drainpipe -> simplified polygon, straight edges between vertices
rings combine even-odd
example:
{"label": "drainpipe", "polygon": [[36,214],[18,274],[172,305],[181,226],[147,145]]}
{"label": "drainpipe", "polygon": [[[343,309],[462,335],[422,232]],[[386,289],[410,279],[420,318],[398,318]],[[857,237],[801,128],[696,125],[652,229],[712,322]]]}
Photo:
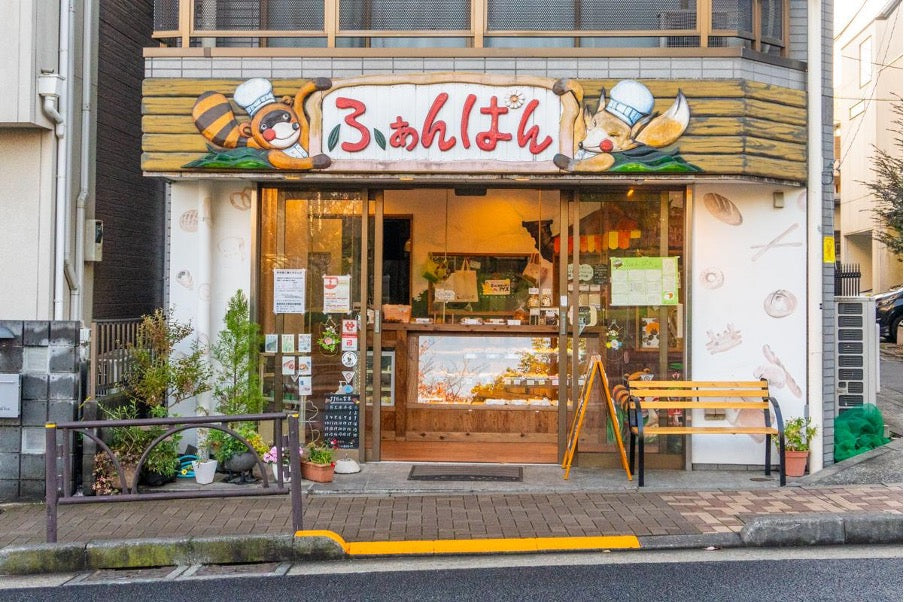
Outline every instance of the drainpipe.
{"label": "drainpipe", "polygon": [[85,219],[87,201],[89,194],[90,156],[92,125],[92,106],[93,66],[92,54],[94,46],[93,27],[93,18],[94,0],[88,0],[83,4],[82,61],[82,94],[79,180],[80,184],[76,202],[76,236],[75,249],[76,285],[70,292],[70,319],[84,323],[82,311],[85,266],[84,253]]}
{"label": "drainpipe", "polygon": [[[197,288],[196,327],[199,337],[207,337],[200,341],[205,350],[206,360],[210,360],[209,348],[212,342],[211,325],[211,300],[210,289],[211,283],[212,241],[212,221],[213,187],[210,181],[201,180],[198,185],[197,207],[198,215],[197,242],[197,269],[195,284]],[[213,414],[214,406],[211,392],[207,391],[198,397],[197,403],[200,409],[208,415]]]}
{"label": "drainpipe", "polygon": [[823,170],[823,62],[822,0],[807,0],[807,84],[808,126],[807,225],[807,298],[807,341],[808,401],[805,411],[819,430],[819,435],[812,446],[809,461],[810,474],[823,469],[824,440],[823,359],[823,270],[822,256]]}
{"label": "drainpipe", "polygon": [[[38,92],[43,101],[42,108],[45,115],[55,124],[56,150],[55,222],[53,320],[63,320],[63,290],[66,273],[65,266],[67,215],[68,204],[67,199],[68,162],[65,120],[60,109],[63,102],[70,100],[68,79],[70,58],[69,53],[70,28],[72,27],[69,2],[61,2],[59,16],[59,41],[58,74],[44,73],[38,78]],[[61,88],[65,88],[66,94],[64,98]]]}

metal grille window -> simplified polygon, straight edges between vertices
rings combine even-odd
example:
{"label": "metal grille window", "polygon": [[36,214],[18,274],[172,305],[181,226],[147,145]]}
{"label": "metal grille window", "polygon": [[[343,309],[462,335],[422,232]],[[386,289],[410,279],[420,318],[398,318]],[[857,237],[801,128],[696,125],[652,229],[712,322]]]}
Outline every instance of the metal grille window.
{"label": "metal grille window", "polygon": [[754,0],[712,0],[712,29],[717,30],[733,30],[743,33],[753,35],[753,16]]}
{"label": "metal grille window", "polygon": [[569,30],[576,29],[576,13],[575,4],[570,2],[550,2],[542,0],[487,0],[487,30],[492,31],[536,31]]}
{"label": "metal grille window", "polygon": [[685,0],[663,0],[659,1],[641,0],[629,3],[618,1],[603,2],[588,0],[583,0],[579,5],[579,17],[577,30],[616,30],[620,31],[645,30],[696,29],[696,3]]}
{"label": "metal grille window", "polygon": [[761,0],[760,5],[760,28],[761,50],[768,53],[773,54],[780,52],[783,46],[784,22],[783,0]]}
{"label": "metal grille window", "polygon": [[640,0],[630,3],[619,1],[581,0],[570,2],[551,3],[545,0],[487,0],[487,30],[492,31],[546,31],[565,30],[588,31],[622,31],[676,29],[694,29],[696,25],[696,3],[685,0]]}
{"label": "metal grille window", "polygon": [[195,28],[203,30],[233,30],[252,31],[261,29],[286,31],[299,30],[309,30],[322,31],[324,27],[324,0],[264,0],[257,2],[245,0],[194,0]]}
{"label": "metal grille window", "polygon": [[157,31],[166,31],[177,30],[179,27],[179,0],[154,0],[154,29]]}
{"label": "metal grille window", "polygon": [[339,0],[339,30],[432,31],[469,30],[471,26],[470,21],[471,5],[470,0],[383,0],[376,2],[369,0]]}

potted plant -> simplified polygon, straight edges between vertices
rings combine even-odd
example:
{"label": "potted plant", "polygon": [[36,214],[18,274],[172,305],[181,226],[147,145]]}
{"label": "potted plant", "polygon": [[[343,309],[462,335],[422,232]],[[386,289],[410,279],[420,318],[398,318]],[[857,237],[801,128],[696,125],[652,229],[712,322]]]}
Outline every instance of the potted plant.
{"label": "potted plant", "polygon": [[[283,447],[280,452],[276,446],[272,446],[269,451],[264,454],[262,459],[270,466],[275,479],[279,479],[279,467],[282,466],[283,478],[284,482],[290,482],[292,473],[291,466],[291,456],[290,451],[287,447]],[[299,448],[299,458],[303,457],[304,452],[303,448]]]}
{"label": "potted plant", "polygon": [[809,417],[797,417],[786,422],[784,430],[785,446],[785,475],[792,477],[799,477],[804,475],[809,454],[810,442],[817,432],[816,427],[811,425]]}
{"label": "potted plant", "polygon": [[[123,381],[123,392],[126,402],[118,406],[98,406],[108,419],[118,420],[167,417],[171,406],[208,390],[209,370],[196,340],[185,353],[177,353],[176,348],[193,333],[192,327],[173,318],[171,311],[158,309],[152,314],[143,316],[137,331],[136,343],[127,345],[128,361]],[[167,430],[162,426],[111,427],[109,445],[127,472],[131,469],[151,442]],[[178,445],[181,437],[177,434],[160,442],[152,448],[142,468],[142,482],[149,485],[161,485],[174,479],[180,468]],[[129,486],[133,479],[127,477]]]}
{"label": "potted plant", "polygon": [[301,465],[302,478],[317,482],[332,482],[334,473],[334,449],[321,441],[312,441],[306,445],[306,458],[302,460]]}
{"label": "potted plant", "polygon": [[203,485],[212,483],[214,479],[218,463],[216,459],[210,457],[209,449],[208,449],[205,436],[202,441],[197,450],[197,460],[193,461],[191,465],[196,482]]}
{"label": "potted plant", "polygon": [[244,474],[251,471],[259,459],[267,453],[267,448],[254,423],[248,422],[241,422],[236,425],[230,423],[230,427],[250,444],[251,448],[234,436],[219,430],[213,430],[208,434],[207,442],[215,457],[223,469],[234,474],[228,481],[236,483],[245,483],[254,482],[253,478]]}

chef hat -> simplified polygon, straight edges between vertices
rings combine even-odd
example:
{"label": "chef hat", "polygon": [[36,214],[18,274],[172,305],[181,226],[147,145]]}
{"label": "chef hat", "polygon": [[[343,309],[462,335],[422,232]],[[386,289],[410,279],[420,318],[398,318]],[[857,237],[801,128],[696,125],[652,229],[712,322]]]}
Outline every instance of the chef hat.
{"label": "chef hat", "polygon": [[235,102],[242,106],[251,118],[263,106],[276,102],[275,98],[272,91],[272,85],[267,79],[259,78],[254,78],[244,82],[237,87],[233,96]]}
{"label": "chef hat", "polygon": [[632,127],[639,120],[652,112],[654,104],[654,98],[646,86],[634,80],[622,80],[613,87],[609,95],[609,100],[606,110],[618,117]]}

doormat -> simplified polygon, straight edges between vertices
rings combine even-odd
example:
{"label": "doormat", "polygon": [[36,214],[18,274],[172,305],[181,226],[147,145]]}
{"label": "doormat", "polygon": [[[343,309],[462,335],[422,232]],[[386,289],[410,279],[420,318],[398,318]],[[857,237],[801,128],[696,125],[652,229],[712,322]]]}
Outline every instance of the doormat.
{"label": "doormat", "polygon": [[523,481],[523,469],[519,466],[471,465],[414,465],[409,472],[408,480],[435,481],[495,481],[518,482]]}

